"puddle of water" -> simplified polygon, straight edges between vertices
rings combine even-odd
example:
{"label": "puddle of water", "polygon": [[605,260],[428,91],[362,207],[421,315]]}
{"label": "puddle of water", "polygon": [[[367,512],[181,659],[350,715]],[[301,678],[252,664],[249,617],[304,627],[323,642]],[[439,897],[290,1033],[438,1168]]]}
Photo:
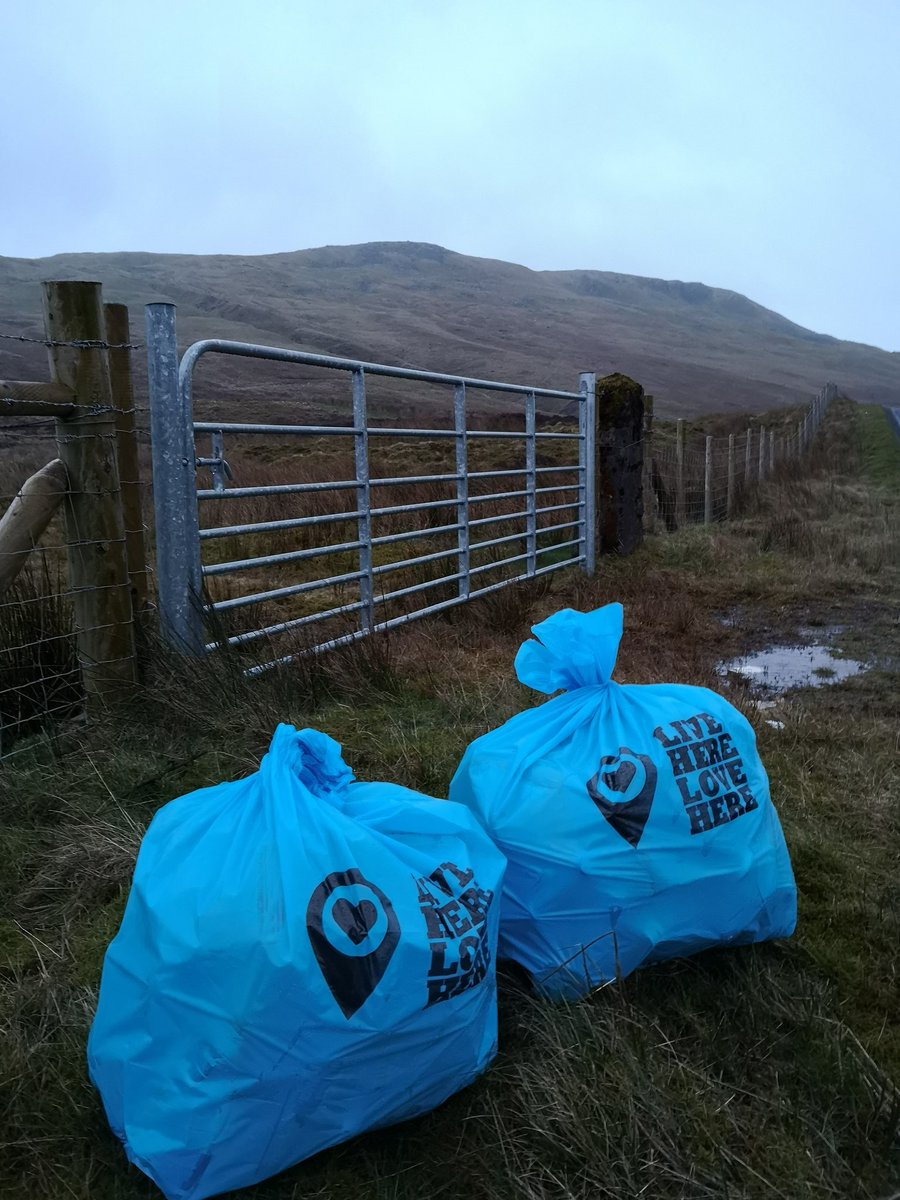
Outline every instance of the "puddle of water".
{"label": "puddle of water", "polygon": [[737,674],[747,679],[753,688],[769,692],[781,693],[791,688],[802,686],[822,686],[851,677],[866,669],[865,664],[849,658],[837,657],[825,646],[817,644],[798,646],[776,646],[720,664],[717,671],[721,675]]}

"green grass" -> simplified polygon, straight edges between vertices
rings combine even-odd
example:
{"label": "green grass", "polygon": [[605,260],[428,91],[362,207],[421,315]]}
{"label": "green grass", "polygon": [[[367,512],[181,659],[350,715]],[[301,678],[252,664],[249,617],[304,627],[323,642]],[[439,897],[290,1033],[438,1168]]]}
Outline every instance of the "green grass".
{"label": "green grass", "polygon": [[875,404],[861,407],[860,416],[860,426],[863,445],[863,463],[866,476],[876,485],[894,491],[900,490],[900,440],[894,432],[886,409]]}
{"label": "green grass", "polygon": [[124,1158],[85,1074],[84,1049],[103,953],[121,915],[140,834],[159,805],[188,790],[253,771],[278,719],[325,729],[338,739],[359,778],[386,778],[441,796],[469,740],[540,699],[516,683],[511,661],[530,624],[565,604],[586,608],[617,598],[625,604],[626,630],[616,676],[624,682],[692,682],[718,687],[715,662],[807,627],[844,627],[835,644],[879,668],[838,684],[793,693],[774,712],[758,710],[744,693],[731,697],[753,721],[791,851],[800,895],[799,931],[788,943],[709,953],[643,971],[575,1006],[544,1005],[502,981],[500,1057],[480,1082],[425,1118],[338,1147],[240,1196],[269,1200],[505,1200],[758,1198],[883,1200],[899,1187],[900,988],[896,964],[900,935],[900,772],[896,715],[900,708],[896,611],[900,494],[868,465],[888,454],[889,428],[840,400],[824,424],[809,477],[772,481],[738,522],[652,538],[630,559],[604,559],[594,579],[571,571],[490,597],[310,664],[248,683],[228,657],[188,671],[159,652],[142,694],[130,706],[11,758],[0,773],[0,1068],[2,1079],[0,1193],[15,1199],[73,1196],[80,1200],[134,1200],[159,1194]]}

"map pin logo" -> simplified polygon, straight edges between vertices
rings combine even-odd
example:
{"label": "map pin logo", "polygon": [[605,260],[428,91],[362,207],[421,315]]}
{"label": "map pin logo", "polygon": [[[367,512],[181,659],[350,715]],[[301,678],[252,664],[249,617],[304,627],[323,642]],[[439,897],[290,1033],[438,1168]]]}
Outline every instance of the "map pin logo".
{"label": "map pin logo", "polygon": [[367,880],[357,868],[331,873],[314,889],[307,908],[307,929],[312,947],[324,979],[345,1017],[349,1019],[359,1010],[379,984],[400,939],[400,926],[392,905],[382,890]]}
{"label": "map pin logo", "polygon": [[636,754],[626,747],[620,747],[618,754],[602,757],[598,771],[586,784],[589,795],[614,830],[635,849],[640,840],[649,815],[655,792],[657,777],[657,769],[652,759],[645,755]]}

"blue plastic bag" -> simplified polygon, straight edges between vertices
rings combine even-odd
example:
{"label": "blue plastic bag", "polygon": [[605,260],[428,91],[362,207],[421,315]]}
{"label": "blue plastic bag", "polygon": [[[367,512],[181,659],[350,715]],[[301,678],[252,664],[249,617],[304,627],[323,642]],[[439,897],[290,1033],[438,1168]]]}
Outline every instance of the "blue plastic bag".
{"label": "blue plastic bag", "polygon": [[129,1157],[171,1197],[194,1200],[255,1182],[362,1131],[422,1114],[474,1080],[495,1055],[497,1026],[495,964],[503,858],[467,809],[392,785],[355,783],[336,743],[322,733],[280,725],[256,775],[182,796],[159,811],[143,840],[121,929],[108,949],[88,1052],[90,1074]]}
{"label": "blue plastic bag", "polygon": [[521,646],[515,664],[519,681],[548,694],[564,688],[566,693],[514,718],[470,745],[452,782],[449,796],[471,808],[508,859],[501,914],[500,955],[524,965],[544,995],[574,999],[642,964],[688,954],[710,946],[759,941],[792,934],[796,921],[796,891],[787,850],[750,723],[720,696],[696,686],[622,686],[611,680],[622,629],[622,605],[612,604],[591,613],[562,610],[533,629],[537,639]]}

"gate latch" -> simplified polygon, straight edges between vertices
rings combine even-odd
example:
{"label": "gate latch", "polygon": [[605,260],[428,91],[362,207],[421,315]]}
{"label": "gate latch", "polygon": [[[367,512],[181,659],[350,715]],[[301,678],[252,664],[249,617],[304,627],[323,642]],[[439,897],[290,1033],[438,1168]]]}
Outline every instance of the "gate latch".
{"label": "gate latch", "polygon": [[232,470],[224,456],[224,440],[222,430],[213,432],[211,439],[211,453],[209,457],[199,457],[195,460],[197,467],[207,467],[210,471],[213,488],[216,492],[222,492],[226,490],[226,478],[231,481],[235,479]]}

